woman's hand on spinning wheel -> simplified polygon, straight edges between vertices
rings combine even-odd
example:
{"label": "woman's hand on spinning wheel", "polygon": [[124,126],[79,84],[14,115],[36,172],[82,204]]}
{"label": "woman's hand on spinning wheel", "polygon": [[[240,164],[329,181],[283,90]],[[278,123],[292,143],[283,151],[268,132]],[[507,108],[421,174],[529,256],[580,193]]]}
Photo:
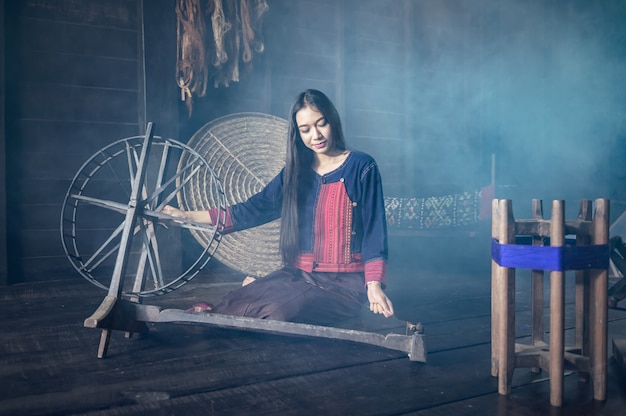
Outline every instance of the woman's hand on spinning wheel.
{"label": "woman's hand on spinning wheel", "polygon": [[167,205],[160,211],[164,214],[172,216],[172,217],[203,224],[212,224],[211,216],[208,211],[185,211],[172,206]]}

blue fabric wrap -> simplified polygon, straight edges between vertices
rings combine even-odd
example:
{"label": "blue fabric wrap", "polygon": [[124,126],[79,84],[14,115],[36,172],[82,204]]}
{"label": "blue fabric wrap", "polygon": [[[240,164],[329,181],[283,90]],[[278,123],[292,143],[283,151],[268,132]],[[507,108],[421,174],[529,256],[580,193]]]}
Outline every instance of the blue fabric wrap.
{"label": "blue fabric wrap", "polygon": [[560,247],[546,246],[537,246],[517,244],[500,244],[496,239],[492,239],[491,252],[493,260],[502,267],[557,271],[599,269],[608,269],[609,265],[610,251],[609,245],[586,245],[582,246],[566,245]]}

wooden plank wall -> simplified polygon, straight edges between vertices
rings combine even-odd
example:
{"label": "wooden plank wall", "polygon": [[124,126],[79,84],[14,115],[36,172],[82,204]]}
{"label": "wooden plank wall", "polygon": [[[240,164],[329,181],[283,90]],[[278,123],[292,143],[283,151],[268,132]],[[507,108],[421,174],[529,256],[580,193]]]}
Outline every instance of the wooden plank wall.
{"label": "wooden plank wall", "polygon": [[412,52],[412,40],[410,35],[411,17],[414,1],[366,0],[358,3],[344,2],[342,29],[343,34],[342,63],[343,68],[342,79],[345,99],[344,120],[345,128],[352,145],[373,155],[379,164],[385,185],[385,194],[391,196],[407,196],[412,188],[414,162],[410,156],[414,144],[410,122],[413,112],[408,105],[412,90],[410,79],[410,60]]}
{"label": "wooden plank wall", "polygon": [[[448,0],[443,2],[427,0],[415,3],[410,35],[413,40],[413,51],[410,65],[412,69],[409,82],[412,87],[410,105],[413,116],[411,120],[414,141],[413,156],[415,160],[414,178],[414,188],[424,196],[442,193],[469,191],[489,183],[489,154],[485,155],[483,125],[482,72],[484,33],[485,22],[496,20],[483,18],[488,0],[465,2],[461,0]],[[483,177],[475,178],[479,170]]]}
{"label": "wooden plank wall", "polygon": [[139,30],[138,0],[85,0],[80,2],[65,0],[7,2],[6,20],[9,37],[6,63],[7,71],[7,159],[9,176],[7,181],[10,282],[50,279],[67,273],[69,264],[62,251],[58,227],[61,204],[72,177],[84,161],[98,149],[117,139],[138,134],[141,129],[138,123],[143,109],[140,105],[139,58]]}
{"label": "wooden plank wall", "polygon": [[[0,29],[0,285],[6,285],[8,282],[7,246],[6,207],[6,151],[5,116],[5,67],[4,63],[5,57],[5,31]],[[6,28],[4,15],[5,4],[4,0],[0,0],[0,28]]]}

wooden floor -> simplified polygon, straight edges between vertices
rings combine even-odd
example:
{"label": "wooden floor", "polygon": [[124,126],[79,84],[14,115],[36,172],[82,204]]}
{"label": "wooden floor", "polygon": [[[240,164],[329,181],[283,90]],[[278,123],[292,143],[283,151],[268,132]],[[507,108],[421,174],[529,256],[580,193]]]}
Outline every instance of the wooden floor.
{"label": "wooden floor", "polygon": [[[490,279],[488,267],[433,267],[428,270],[406,265],[390,267],[391,295],[400,318],[424,322],[428,347],[428,363],[410,362],[405,353],[339,340],[275,335],[188,324],[151,324],[149,334],[128,339],[120,332],[114,332],[106,359],[95,358],[101,331],[83,327],[83,321],[98,307],[105,293],[78,276],[44,283],[23,284],[0,288],[2,338],[0,342],[0,415],[7,415],[327,415],[509,415],[626,415],[626,386],[609,350],[608,401],[594,402],[589,384],[579,383],[576,373],[565,376],[564,408],[550,408],[547,374],[532,375],[527,369],[516,369],[512,394],[509,398],[497,395],[497,380],[490,376]],[[148,300],[144,303],[185,308],[199,299],[211,300],[235,286],[240,276],[220,276],[220,284],[211,284],[216,273],[229,274],[219,267],[170,294]],[[528,335],[528,280],[518,271],[517,287],[518,335]],[[626,338],[626,308],[609,311],[609,347],[613,338]],[[377,319],[366,316],[360,323],[369,331],[404,332],[404,321]],[[571,329],[573,316],[566,321],[566,327]]]}

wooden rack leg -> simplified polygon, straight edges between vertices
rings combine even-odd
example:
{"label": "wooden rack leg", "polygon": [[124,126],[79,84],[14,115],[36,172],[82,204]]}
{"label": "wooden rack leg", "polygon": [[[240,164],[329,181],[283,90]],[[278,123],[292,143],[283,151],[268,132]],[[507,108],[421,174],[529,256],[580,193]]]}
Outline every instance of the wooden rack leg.
{"label": "wooden rack leg", "polygon": [[607,294],[608,284],[608,271],[598,271],[593,273],[591,294],[593,297],[593,304],[591,308],[591,336],[592,340],[591,351],[591,374],[593,386],[594,399],[600,401],[606,400],[606,395],[607,349],[607,329],[608,307],[607,302],[608,298]]}
{"label": "wooden rack leg", "polygon": [[[491,374],[493,377],[497,377],[499,364],[498,356],[499,334],[500,327],[499,322],[500,315],[496,305],[497,300],[500,295],[499,290],[499,266],[492,258],[491,277]],[[492,238],[499,240],[499,218],[500,214],[499,207],[499,201],[496,199],[492,199]]]}
{"label": "wooden rack leg", "polygon": [[[582,356],[590,357],[590,343],[589,339],[590,329],[589,315],[590,307],[590,275],[589,271],[583,270],[577,270],[575,273],[575,309],[576,335],[575,347]],[[584,382],[588,382],[590,377],[589,373],[585,371],[579,371],[578,374],[579,381]]]}
{"label": "wooden rack leg", "polygon": [[[543,314],[544,292],[543,288],[544,280],[544,270],[531,270],[531,345],[535,346],[543,342],[544,334]],[[543,202],[539,199],[533,199],[531,208],[532,212],[532,218],[536,220],[543,220]],[[533,236],[533,246],[544,246],[544,241],[543,237]],[[541,367],[533,367],[529,370],[536,374],[541,373]]]}
{"label": "wooden rack leg", "polygon": [[[594,399],[602,401],[606,400],[607,343],[608,321],[608,269],[596,270],[592,271],[591,296],[592,301],[590,321],[592,341],[591,350],[591,371],[594,395]],[[593,221],[593,231],[592,236],[593,244],[608,244],[609,240],[608,236],[609,222],[609,199],[598,199],[596,202],[596,209]]]}
{"label": "wooden rack leg", "polygon": [[511,394],[511,386],[515,364],[515,269],[505,268],[501,268],[500,296],[499,309],[502,315],[500,319],[500,335],[498,357],[499,355],[499,366],[498,373],[499,381],[498,388],[500,394],[507,395]]}
{"label": "wooden rack leg", "polygon": [[[552,406],[560,407],[562,405],[563,389],[564,357],[564,297],[565,293],[564,286],[564,271],[551,271],[550,276],[550,350],[549,356],[550,358],[549,368],[550,378],[550,402]],[[550,232],[551,246],[561,247],[565,245],[565,234],[564,201],[560,200],[554,200],[552,204],[551,225]]]}
{"label": "wooden rack leg", "polygon": [[563,389],[564,358],[564,272],[551,272],[550,278],[550,355],[549,373],[550,375],[550,402],[552,406],[558,407],[562,405]]}
{"label": "wooden rack leg", "polygon": [[[589,325],[590,297],[590,272],[587,270],[577,270],[575,273],[575,331],[576,340],[575,345],[581,355],[588,357],[590,356]],[[580,205],[577,221],[593,221],[592,215],[593,207],[591,200],[582,200]],[[590,236],[576,236],[576,246],[584,246],[592,244]],[[578,374],[579,381],[588,383],[590,375],[587,371],[579,371]]]}
{"label": "wooden rack leg", "polygon": [[[499,337],[497,341],[498,379],[498,388],[499,394],[506,395],[510,394],[512,378],[515,367],[515,269],[497,266],[496,270],[498,274],[494,277],[498,280],[496,299],[496,312],[499,316],[497,320]],[[499,242],[505,244],[515,243],[515,221],[513,217],[511,200],[499,200],[498,230]]]}
{"label": "wooden rack leg", "polygon": [[[531,345],[535,346],[544,342],[544,270],[531,270]],[[532,218],[538,220],[543,220],[543,205],[541,200],[537,199],[532,199]],[[533,246],[544,246],[544,238],[535,235],[532,240]],[[541,367],[532,367],[530,371],[536,374],[541,372]]]}
{"label": "wooden rack leg", "polygon": [[[531,345],[535,346],[544,341],[544,277],[544,270],[532,270],[531,275]],[[541,367],[532,367],[530,371],[536,374],[541,373]]]}

